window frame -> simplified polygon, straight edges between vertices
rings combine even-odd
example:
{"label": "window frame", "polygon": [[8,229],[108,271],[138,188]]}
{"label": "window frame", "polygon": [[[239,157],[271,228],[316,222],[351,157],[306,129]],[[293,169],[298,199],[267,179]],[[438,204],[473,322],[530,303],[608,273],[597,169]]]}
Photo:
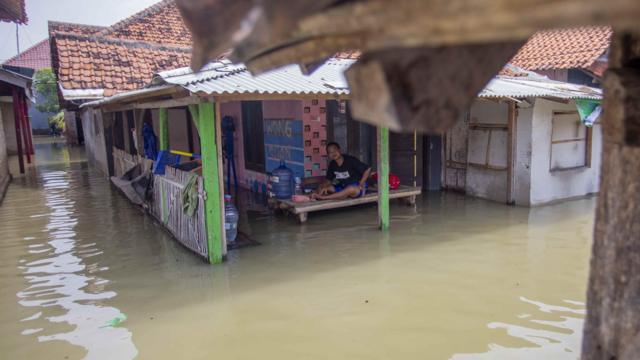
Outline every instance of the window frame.
{"label": "window frame", "polygon": [[[262,105],[262,101],[241,101],[241,113],[243,128],[243,140],[245,169],[264,173],[266,170],[266,162],[264,144],[264,119]],[[261,157],[261,162],[256,162],[256,157]],[[257,151],[257,154],[249,153],[252,151]],[[256,116],[256,118],[249,118],[252,116]]]}
{"label": "window frame", "polygon": [[[579,112],[575,111],[553,111],[551,121],[550,143],[549,152],[549,172],[553,173],[556,172],[569,171],[573,170],[591,168],[593,128],[583,124],[579,125],[585,127],[585,133],[584,138],[553,140],[554,136],[554,124],[558,115],[576,115],[580,122]],[[568,167],[553,167],[552,161],[553,159],[553,149],[556,144],[579,142],[584,142],[585,144],[584,165]]]}

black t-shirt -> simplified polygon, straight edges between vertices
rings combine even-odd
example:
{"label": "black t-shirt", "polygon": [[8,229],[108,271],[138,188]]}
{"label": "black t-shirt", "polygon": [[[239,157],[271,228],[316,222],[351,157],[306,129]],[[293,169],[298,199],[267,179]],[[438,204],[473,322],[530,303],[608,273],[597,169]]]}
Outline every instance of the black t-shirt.
{"label": "black t-shirt", "polygon": [[370,167],[358,159],[352,156],[344,154],[343,157],[343,162],[340,167],[333,159],[330,163],[327,171],[326,178],[334,184],[347,185],[359,182],[363,174]]}

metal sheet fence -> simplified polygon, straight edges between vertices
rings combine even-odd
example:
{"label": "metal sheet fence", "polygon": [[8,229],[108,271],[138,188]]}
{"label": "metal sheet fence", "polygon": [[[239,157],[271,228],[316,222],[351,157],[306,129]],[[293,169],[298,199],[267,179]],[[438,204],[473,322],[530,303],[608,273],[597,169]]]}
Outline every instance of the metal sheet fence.
{"label": "metal sheet fence", "polygon": [[[196,253],[204,257],[208,257],[207,238],[204,217],[204,194],[202,177],[198,176],[196,184],[198,191],[198,207],[193,217],[189,217],[183,211],[182,191],[192,174],[167,166],[165,176],[154,175],[153,202],[149,207],[151,215],[159,221],[177,240]],[[113,152],[115,176],[120,177],[138,163],[141,163],[144,169],[152,169],[153,161],[140,156],[132,155],[114,147]]]}

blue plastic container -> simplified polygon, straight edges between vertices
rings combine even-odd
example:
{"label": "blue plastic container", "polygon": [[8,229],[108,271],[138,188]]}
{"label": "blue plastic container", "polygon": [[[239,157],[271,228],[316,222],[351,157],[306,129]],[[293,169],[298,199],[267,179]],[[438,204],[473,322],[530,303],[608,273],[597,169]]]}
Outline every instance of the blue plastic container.
{"label": "blue plastic container", "polygon": [[272,174],[270,179],[271,183],[271,189],[277,199],[285,200],[286,199],[291,199],[293,194],[294,188],[294,175],[292,170],[286,167],[285,162],[282,160],[280,166],[272,171]]}

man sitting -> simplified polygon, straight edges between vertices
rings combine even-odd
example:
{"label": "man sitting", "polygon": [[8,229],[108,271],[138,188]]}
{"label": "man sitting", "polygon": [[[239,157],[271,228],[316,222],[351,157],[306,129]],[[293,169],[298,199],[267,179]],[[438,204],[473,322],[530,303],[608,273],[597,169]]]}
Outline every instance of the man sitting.
{"label": "man sitting", "polygon": [[314,194],[312,194],[312,198],[322,200],[340,200],[350,198],[357,198],[362,196],[366,193],[367,180],[371,172],[371,167],[365,164],[355,157],[341,153],[339,144],[332,142],[327,144],[326,149],[328,157],[331,160],[329,164],[326,176],[326,180],[320,185]]}

